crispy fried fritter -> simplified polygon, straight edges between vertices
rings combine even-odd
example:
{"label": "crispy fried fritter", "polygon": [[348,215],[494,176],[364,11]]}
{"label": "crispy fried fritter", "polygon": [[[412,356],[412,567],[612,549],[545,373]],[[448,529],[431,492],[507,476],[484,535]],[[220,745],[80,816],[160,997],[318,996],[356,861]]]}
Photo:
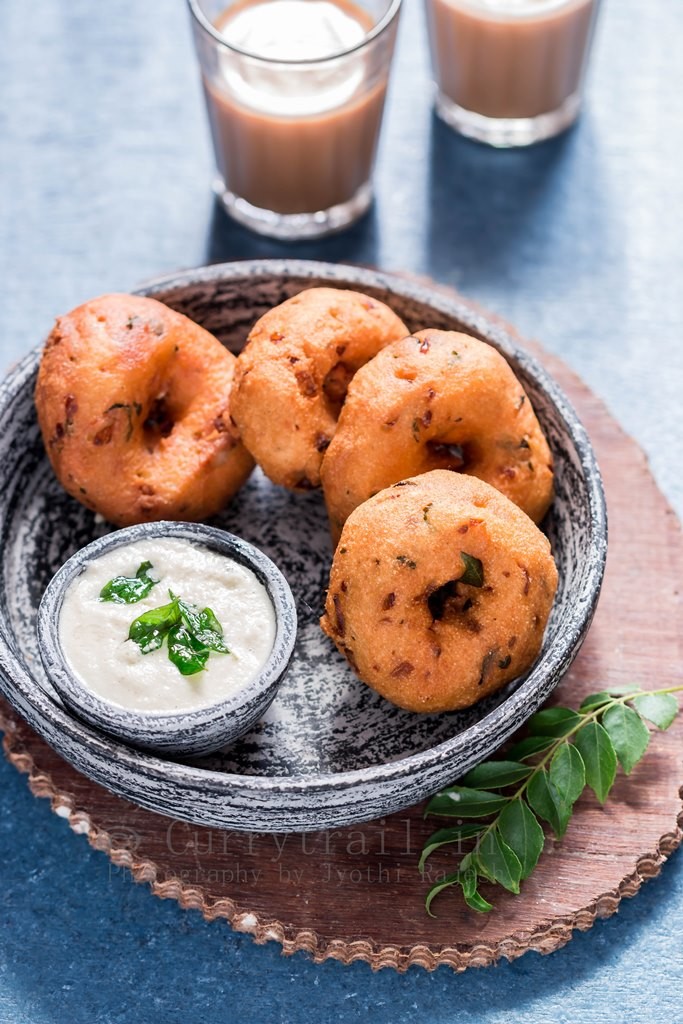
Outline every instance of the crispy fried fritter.
{"label": "crispy fried fritter", "polygon": [[528,670],[538,657],[557,585],[557,572],[548,541],[528,516],[500,492],[476,478],[439,469],[394,484],[355,509],[345,524],[333,563],[322,626],[362,680],[396,705],[415,712],[438,712],[468,707]]}
{"label": "crispy fried fritter", "polygon": [[355,372],[387,344],[409,333],[403,323],[384,303],[354,291],[320,287],[303,291],[263,315],[250,332],[248,342],[238,359],[231,411],[246,446],[272,482],[298,491],[319,487],[321,459],[333,436],[348,386]]}
{"label": "crispy fried fritter", "polygon": [[92,300],[59,318],[44,348],[35,394],[38,417],[46,448],[55,473],[67,492],[117,526],[162,519],[199,520],[219,512],[244,482],[253,468],[253,460],[241,443],[230,420],[229,403],[236,358],[213,336],[189,319],[151,298],[114,294]]}
{"label": "crispy fried fritter", "polygon": [[322,479],[333,536],[338,539],[340,528],[354,508],[381,489],[401,479],[436,469],[448,469],[472,475],[493,485],[539,523],[553,500],[552,456],[531,404],[508,363],[493,347],[465,334],[429,329],[389,345],[358,372],[350,386],[336,432],[323,460]]}

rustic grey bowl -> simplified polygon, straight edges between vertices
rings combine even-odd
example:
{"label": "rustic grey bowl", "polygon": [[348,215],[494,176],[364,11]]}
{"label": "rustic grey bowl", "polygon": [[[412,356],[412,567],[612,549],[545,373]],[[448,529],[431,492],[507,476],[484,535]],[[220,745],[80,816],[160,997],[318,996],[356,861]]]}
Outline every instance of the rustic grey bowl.
{"label": "rustic grey bowl", "polygon": [[295,495],[273,486],[257,471],[215,523],[257,545],[284,570],[297,603],[298,635],[290,669],[261,722],[228,748],[188,764],[155,757],[112,738],[74,716],[43,675],[35,626],[37,608],[50,577],[72,552],[109,529],[64,493],[50,470],[38,432],[32,396],[39,354],[31,353],[0,386],[0,675],[4,695],[43,737],[80,771],[121,795],[158,812],[208,826],[243,830],[281,832],[328,829],[385,815],[420,801],[492,753],[545,701],[566,672],[586,635],[598,598],[606,552],[606,510],[600,476],[589,438],[562,390],[502,326],[451,295],[402,278],[360,268],[295,260],[264,260],[212,266],[173,275],[140,289],[197,320],[237,352],[254,321],[268,308],[309,286],[322,285],[356,288],[389,303],[413,331],[427,326],[468,331],[494,345],[507,359],[530,396],[554,453],[557,496],[545,523],[559,568],[559,586],[540,658],[527,676],[467,711],[421,717],[393,707],[360,682],[318,627],[332,558],[323,500],[319,494]]}
{"label": "rustic grey bowl", "polygon": [[[190,757],[212,753],[234,741],[257,723],[268,708],[287,669],[294,649],[297,627],[296,607],[288,584],[277,566],[258,549],[236,536],[202,524],[178,522],[158,522],[127,527],[96,539],[70,557],[49,582],[39,608],[37,624],[40,654],[47,676],[67,707],[86,722],[137,747],[166,756]],[[60,641],[59,621],[64,598],[69,587],[92,562],[111,550],[139,540],[176,537],[219,553],[250,569],[265,588],[272,603],[275,616],[276,630],[273,648],[261,672],[246,686],[226,699],[206,706],[180,712],[151,712],[133,711],[97,695],[72,672]]]}

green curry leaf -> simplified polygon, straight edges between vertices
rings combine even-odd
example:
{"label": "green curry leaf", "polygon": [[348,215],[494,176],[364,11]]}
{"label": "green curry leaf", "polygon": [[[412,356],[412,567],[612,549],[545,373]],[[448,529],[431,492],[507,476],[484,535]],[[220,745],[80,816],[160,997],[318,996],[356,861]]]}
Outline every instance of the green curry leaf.
{"label": "green curry leaf", "polygon": [[484,575],[483,566],[481,560],[464,552],[460,552],[460,556],[465,568],[463,573],[456,582],[480,588],[484,585]]}
{"label": "green curry leaf", "polygon": [[212,609],[206,608],[201,610],[168,591],[172,599],[168,604],[150,610],[137,617],[130,626],[128,638],[136,643],[144,655],[161,648],[167,639],[168,657],[182,675],[193,675],[205,668],[211,652],[226,654],[230,652],[223,638],[223,628]]}
{"label": "green curry leaf", "polygon": [[149,575],[149,571],[152,567],[152,562],[146,561],[139,566],[135,577],[118,576],[106,583],[100,591],[99,600],[105,602],[112,602],[122,604],[130,604],[137,603],[149,594],[151,590],[159,581],[154,579]]}
{"label": "green curry leaf", "polygon": [[196,674],[204,669],[210,653],[208,649],[202,645],[184,625],[179,624],[172,627],[168,633],[168,656],[171,662],[177,667],[181,674],[187,676]]}

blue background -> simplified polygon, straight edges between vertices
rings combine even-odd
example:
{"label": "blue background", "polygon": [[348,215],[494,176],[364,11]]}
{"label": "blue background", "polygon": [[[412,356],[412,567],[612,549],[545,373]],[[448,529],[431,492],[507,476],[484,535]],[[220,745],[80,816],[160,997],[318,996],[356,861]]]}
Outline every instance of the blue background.
{"label": "blue background", "polygon": [[[682,512],[683,267],[683,142],[681,131],[683,4],[677,0],[607,0],[599,32],[587,107],[579,127],[563,138],[528,151],[494,152],[457,138],[432,118],[423,14],[418,0],[406,0],[377,176],[377,204],[372,214],[348,233],[315,244],[283,245],[252,237],[215,210],[209,191],[211,157],[183,0],[39,0],[0,0],[0,289],[0,362],[4,368],[47,334],[54,316],[97,293],[126,288],[165,271],[213,260],[268,255],[293,255],[365,263],[434,276],[500,313],[572,364],[645,447],[663,490]],[[311,964],[303,953],[285,959],[276,945],[256,947],[249,938],[156,899],[93,851],[27,789],[25,778],[0,761],[0,1023],[5,1024],[225,1021],[356,1021],[371,1015],[376,1023],[478,1021],[663,1023],[682,1019],[683,858],[679,855],[614,917],[547,959],[530,953],[516,963],[457,976],[450,971],[372,974],[367,965]]]}

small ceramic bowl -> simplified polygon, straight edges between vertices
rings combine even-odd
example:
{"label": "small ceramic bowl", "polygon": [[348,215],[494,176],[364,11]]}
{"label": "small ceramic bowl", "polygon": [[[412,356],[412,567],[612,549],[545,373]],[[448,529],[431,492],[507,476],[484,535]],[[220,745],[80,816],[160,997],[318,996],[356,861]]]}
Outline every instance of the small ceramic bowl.
{"label": "small ceramic bowl", "polygon": [[[262,716],[274,698],[279,684],[287,669],[294,647],[297,630],[296,608],[289,585],[276,565],[259,550],[236,536],[206,525],[191,523],[161,522],[138,525],[119,530],[97,539],[75,553],[55,574],[48,585],[39,608],[37,625],[42,662],[51,682],[67,706],[83,720],[138,747],[163,755],[184,757],[207,754],[222,748],[250,729]],[[109,551],[135,542],[168,537],[179,538],[226,556],[249,569],[265,587],[274,609],[276,630],[273,648],[261,672],[249,683],[223,700],[202,707],[170,712],[130,710],[96,694],[72,671],[60,643],[59,619],[65,595],[69,587],[90,564]]]}

